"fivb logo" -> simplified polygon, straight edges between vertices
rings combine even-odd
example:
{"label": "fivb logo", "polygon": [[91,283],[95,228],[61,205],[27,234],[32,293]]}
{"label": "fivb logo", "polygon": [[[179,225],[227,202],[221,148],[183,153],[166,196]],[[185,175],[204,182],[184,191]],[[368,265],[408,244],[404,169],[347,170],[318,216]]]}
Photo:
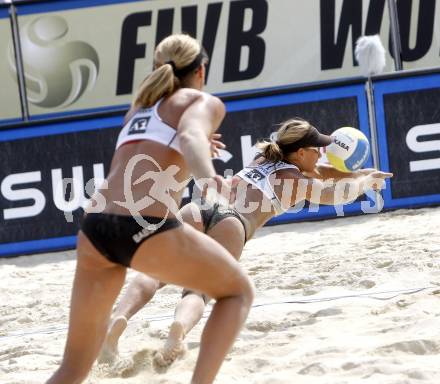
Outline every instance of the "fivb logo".
{"label": "fivb logo", "polygon": [[[21,36],[21,43],[28,100],[33,104],[43,108],[65,107],[75,102],[87,91],[91,90],[95,85],[99,69],[99,58],[94,48],[87,43],[80,41],[68,41],[69,26],[61,16],[49,15],[40,17],[27,24],[20,30]],[[13,48],[10,44],[9,51],[9,62],[12,70],[16,72]]]}

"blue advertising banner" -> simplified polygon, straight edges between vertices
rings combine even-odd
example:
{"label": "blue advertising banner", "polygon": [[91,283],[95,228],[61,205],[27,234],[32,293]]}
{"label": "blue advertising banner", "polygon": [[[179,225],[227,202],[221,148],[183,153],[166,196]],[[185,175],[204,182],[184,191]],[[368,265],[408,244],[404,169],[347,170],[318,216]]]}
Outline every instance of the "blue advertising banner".
{"label": "blue advertising banner", "polygon": [[[84,206],[89,196],[85,189],[90,181],[94,188],[107,174],[117,138],[123,119],[122,114],[117,116],[46,124],[0,132],[0,160],[3,165],[0,171],[0,257],[74,247],[77,233]],[[330,133],[342,126],[357,126],[366,136],[370,137],[363,83],[352,85],[298,92],[282,90],[283,94],[277,93],[248,96],[243,95],[226,103],[228,113],[220,129],[227,147],[220,158],[214,161],[218,173],[223,175],[226,170],[236,173],[252,160],[256,152],[255,144],[260,139],[270,136],[277,128],[277,124],[291,117],[301,117],[309,121],[324,133]],[[339,207],[308,206],[296,211],[292,211],[271,220],[269,224],[370,211],[375,205],[374,201],[366,200]],[[187,202],[192,187],[185,194]],[[366,166],[373,165],[370,158]]]}
{"label": "blue advertising banner", "polygon": [[376,81],[374,87],[379,152],[381,169],[395,173],[393,177],[388,183],[392,186],[383,192],[386,208],[393,208],[423,206],[440,203],[440,117],[439,113],[440,97],[440,73]]}
{"label": "blue advertising banner", "polygon": [[13,255],[48,250],[72,248],[75,243],[83,206],[88,196],[85,191],[85,187],[90,180],[93,184],[104,178],[109,166],[122,120],[122,116],[116,117],[49,124],[39,126],[0,132],[0,158],[3,165],[0,170],[0,229],[0,255]]}

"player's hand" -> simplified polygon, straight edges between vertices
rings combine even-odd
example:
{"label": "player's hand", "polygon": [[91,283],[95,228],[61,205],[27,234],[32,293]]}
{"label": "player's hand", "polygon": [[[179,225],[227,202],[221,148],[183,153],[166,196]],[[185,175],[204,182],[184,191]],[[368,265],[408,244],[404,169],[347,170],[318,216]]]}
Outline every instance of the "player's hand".
{"label": "player's hand", "polygon": [[384,181],[388,178],[389,178],[393,177],[393,173],[380,171],[378,170],[374,170],[374,171],[363,177],[363,189],[364,191],[370,189],[374,190],[375,191],[379,191],[385,188],[386,182]]}
{"label": "player's hand", "polygon": [[226,145],[221,141],[220,140],[222,136],[220,133],[214,133],[211,138],[210,141],[211,156],[214,158],[221,156],[220,155],[220,149],[222,149],[226,148]]}
{"label": "player's hand", "polygon": [[219,175],[215,175],[215,176],[209,179],[205,180],[203,188],[202,195],[206,200],[213,203],[216,202],[222,205],[228,205],[231,198],[231,192],[232,188],[231,186],[231,182]]}

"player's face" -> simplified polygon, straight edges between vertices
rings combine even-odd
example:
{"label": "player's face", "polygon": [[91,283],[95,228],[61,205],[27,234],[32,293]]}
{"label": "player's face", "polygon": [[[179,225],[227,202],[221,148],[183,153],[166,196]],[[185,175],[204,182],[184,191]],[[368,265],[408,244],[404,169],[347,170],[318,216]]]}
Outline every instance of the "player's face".
{"label": "player's face", "polygon": [[321,156],[321,153],[318,147],[304,147],[303,150],[304,162],[307,168],[311,168],[305,170],[309,171],[313,171],[315,167],[317,162]]}

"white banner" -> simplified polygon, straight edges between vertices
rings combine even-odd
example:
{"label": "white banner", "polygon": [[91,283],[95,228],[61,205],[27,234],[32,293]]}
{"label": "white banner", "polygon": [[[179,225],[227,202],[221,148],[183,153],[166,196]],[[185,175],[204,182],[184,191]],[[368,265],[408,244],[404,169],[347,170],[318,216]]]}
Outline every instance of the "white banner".
{"label": "white banner", "polygon": [[[384,0],[209,0],[201,2],[196,0],[177,0],[143,1],[106,4],[103,0],[100,6],[82,7],[85,2],[78,2],[76,9],[65,9],[58,3],[52,12],[48,12],[53,3],[44,4],[44,11],[37,5],[27,6],[27,11],[19,17],[30,110],[33,115],[90,109],[128,104],[138,84],[151,71],[155,44],[168,34],[185,31],[193,35],[204,44],[211,57],[206,90],[215,93],[225,93],[358,76],[360,73],[353,56],[353,46],[358,37],[365,34],[379,34],[387,52],[387,65],[385,71],[393,71],[394,65],[391,56],[388,9]],[[439,66],[439,31],[440,14],[435,0],[398,1],[403,52],[402,57],[405,69]],[[1,119],[9,111],[1,105]],[[70,8],[76,2],[66,2]]]}
{"label": "white banner", "polygon": [[21,117],[21,111],[19,94],[16,75],[11,69],[11,63],[9,62],[5,51],[8,44],[12,44],[12,38],[11,34],[10,21],[7,15],[6,9],[0,9],[0,46],[3,51],[0,55],[0,120],[7,120],[19,118]]}

